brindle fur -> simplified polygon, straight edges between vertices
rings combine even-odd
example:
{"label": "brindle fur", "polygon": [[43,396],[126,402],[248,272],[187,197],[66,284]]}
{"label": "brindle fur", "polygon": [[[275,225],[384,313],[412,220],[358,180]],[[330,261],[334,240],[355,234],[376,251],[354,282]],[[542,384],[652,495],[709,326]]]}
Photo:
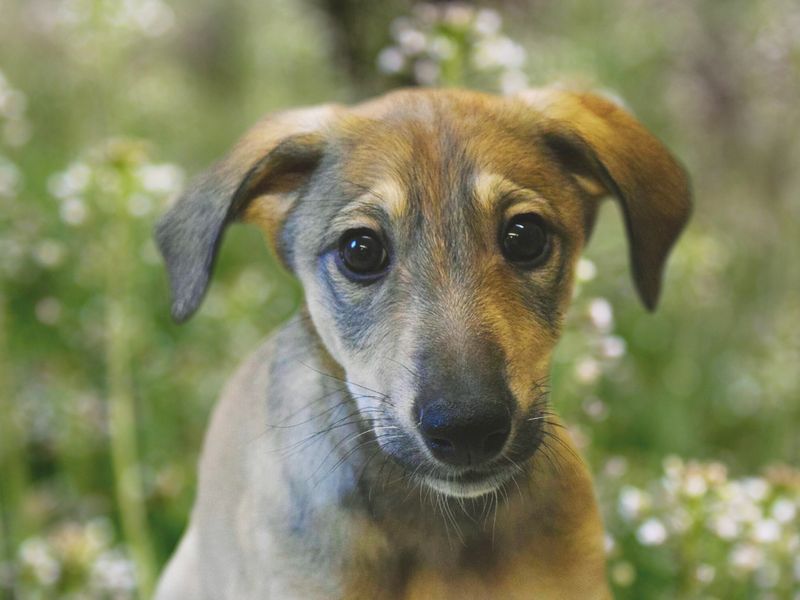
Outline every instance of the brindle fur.
{"label": "brindle fur", "polygon": [[[569,437],[548,404],[548,365],[571,296],[574,266],[592,228],[600,196],[613,194],[622,206],[630,238],[634,280],[646,306],[655,307],[666,256],[689,216],[689,194],[685,174],[665,148],[623,110],[598,96],[545,89],[506,99],[464,91],[400,91],[352,108],[332,106],[281,113],[260,123],[162,219],[156,234],[170,272],[176,319],[188,318],[202,299],[225,226],[236,219],[257,223],[304,288],[306,301],[299,314],[257,351],[228,386],[212,418],[200,464],[198,496],[186,534],[160,582],[157,599],[285,599],[608,598],[601,523],[589,475]],[[514,408],[511,441],[492,466],[509,474],[493,491],[473,499],[435,492],[423,478],[456,478],[430,457],[416,430],[414,400],[424,393],[443,395],[465,406],[505,393]],[[368,226],[385,236],[391,263],[386,277],[371,286],[347,281],[334,264],[337,241],[345,230]],[[539,212],[553,231],[551,256],[544,265],[528,273],[508,264],[498,249],[502,223],[524,212]]]}

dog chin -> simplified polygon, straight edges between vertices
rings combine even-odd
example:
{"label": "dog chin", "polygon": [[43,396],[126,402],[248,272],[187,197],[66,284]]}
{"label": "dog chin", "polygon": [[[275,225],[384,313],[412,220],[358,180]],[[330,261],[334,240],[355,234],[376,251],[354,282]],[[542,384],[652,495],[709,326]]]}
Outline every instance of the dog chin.
{"label": "dog chin", "polygon": [[512,473],[508,472],[490,474],[481,479],[472,481],[466,481],[457,477],[445,479],[436,477],[429,475],[422,477],[423,483],[436,491],[447,496],[458,498],[477,498],[494,492],[510,479]]}

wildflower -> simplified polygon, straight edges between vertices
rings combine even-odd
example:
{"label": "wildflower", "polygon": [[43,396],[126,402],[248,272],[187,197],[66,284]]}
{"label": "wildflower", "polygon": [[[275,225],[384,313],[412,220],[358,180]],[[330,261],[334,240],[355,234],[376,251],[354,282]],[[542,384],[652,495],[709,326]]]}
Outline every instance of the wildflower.
{"label": "wildflower", "polygon": [[25,568],[30,569],[36,579],[44,586],[50,586],[57,582],[61,574],[61,566],[53,554],[52,550],[44,540],[38,537],[25,540],[20,547],[19,553],[21,565]]}
{"label": "wildflower", "polygon": [[585,413],[591,418],[596,421],[603,421],[608,415],[608,407],[602,400],[593,396],[586,399],[582,406]]}
{"label": "wildflower", "polygon": [[690,497],[698,497],[704,495],[708,489],[706,481],[701,472],[695,471],[688,474],[683,483],[683,491]]}
{"label": "wildflower", "polygon": [[591,260],[584,258],[580,258],[577,265],[576,275],[579,282],[587,282],[593,280],[597,273],[597,269],[595,265]]}
{"label": "wildflower", "polygon": [[33,250],[33,256],[37,263],[43,267],[48,268],[53,268],[59,265],[63,260],[65,253],[64,245],[54,239],[45,239],[38,243]]}
{"label": "wildflower", "polygon": [[651,518],[646,521],[637,529],[636,536],[639,542],[643,545],[649,546],[662,544],[667,539],[667,530],[661,521],[656,518]]}
{"label": "wildflower", "polygon": [[647,493],[633,486],[624,486],[621,491],[619,497],[619,511],[621,516],[628,520],[632,520],[638,517],[644,509],[650,505],[650,499]]}
{"label": "wildflower", "polygon": [[579,361],[575,367],[576,377],[581,383],[590,384],[596,381],[602,373],[601,368],[599,363],[593,358],[589,357],[585,357]]}
{"label": "wildflower", "polygon": [[735,547],[731,553],[730,558],[730,562],[735,569],[746,572],[751,572],[760,567],[764,560],[764,553],[762,549],[752,544],[742,544]]}
{"label": "wildflower", "polygon": [[503,94],[512,94],[528,86],[528,80],[522,68],[527,58],[525,49],[518,43],[501,33],[502,20],[498,12],[490,9],[477,10],[468,4],[454,4],[438,5],[423,3],[415,6],[410,17],[401,17],[394,20],[389,28],[393,43],[377,55],[377,67],[381,72],[392,75],[406,74],[422,85],[454,84],[470,86],[472,77],[483,83],[486,74],[497,75],[497,86]]}
{"label": "wildflower", "polygon": [[771,515],[780,523],[788,523],[795,519],[797,512],[797,507],[791,500],[783,497],[776,499],[772,506]]}
{"label": "wildflower", "polygon": [[626,350],[626,343],[624,339],[618,336],[612,335],[604,336],[601,341],[601,352],[606,358],[613,359],[617,359],[623,356]]}
{"label": "wildflower", "polygon": [[590,301],[589,308],[589,315],[592,323],[599,331],[608,332],[613,326],[613,310],[609,302],[604,298],[596,298]]}
{"label": "wildflower", "polygon": [[396,74],[402,72],[406,65],[406,60],[404,55],[395,45],[384,49],[378,54],[378,67],[381,72],[388,74]]}
{"label": "wildflower", "polygon": [[86,220],[88,212],[84,202],[81,198],[75,197],[71,197],[62,202],[59,208],[59,216],[67,224],[75,226],[82,224]]}
{"label": "wildflower", "polygon": [[489,9],[481,9],[476,14],[474,26],[475,30],[482,35],[487,36],[492,36],[498,33],[502,24],[502,20],[500,16],[495,10]]}
{"label": "wildflower", "polygon": [[0,155],[0,197],[11,197],[16,194],[21,178],[20,172],[17,166]]}
{"label": "wildflower", "polygon": [[183,183],[183,173],[181,169],[171,164],[144,164],[138,168],[136,174],[144,190],[153,194],[162,195],[169,195],[174,194],[179,191]]}
{"label": "wildflower", "polygon": [[696,568],[695,573],[695,577],[697,581],[703,584],[708,584],[712,583],[715,577],[716,573],[716,569],[711,565],[703,563]]}
{"label": "wildflower", "polygon": [[753,537],[756,542],[763,544],[777,542],[780,538],[780,528],[777,522],[771,519],[766,519],[756,523],[753,532]]}

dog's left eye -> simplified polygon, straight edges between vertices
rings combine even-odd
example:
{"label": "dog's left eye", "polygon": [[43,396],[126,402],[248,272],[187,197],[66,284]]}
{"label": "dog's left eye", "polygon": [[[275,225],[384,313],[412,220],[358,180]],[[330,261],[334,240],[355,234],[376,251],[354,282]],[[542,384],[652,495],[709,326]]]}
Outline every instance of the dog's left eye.
{"label": "dog's left eye", "polygon": [[525,213],[513,217],[506,225],[503,230],[500,241],[503,254],[510,261],[526,268],[533,268],[542,264],[549,254],[550,244],[550,238],[543,220],[539,215],[532,213]]}
{"label": "dog's left eye", "polygon": [[352,279],[362,281],[371,281],[382,275],[388,265],[388,253],[379,235],[370,229],[362,228],[347,231],[340,239],[339,243],[338,262],[341,270]]}

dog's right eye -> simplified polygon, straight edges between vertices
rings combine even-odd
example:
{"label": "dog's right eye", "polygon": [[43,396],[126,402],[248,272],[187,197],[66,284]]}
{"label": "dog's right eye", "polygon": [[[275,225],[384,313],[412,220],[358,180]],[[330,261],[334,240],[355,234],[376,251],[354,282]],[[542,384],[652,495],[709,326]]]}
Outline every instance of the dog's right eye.
{"label": "dog's right eye", "polygon": [[370,229],[362,228],[347,231],[340,239],[339,243],[338,262],[340,268],[346,276],[354,280],[368,282],[376,279],[384,273],[388,264],[388,253],[379,235]]}
{"label": "dog's right eye", "polygon": [[533,268],[542,264],[547,257],[550,249],[550,238],[542,218],[533,213],[525,213],[513,217],[506,225],[502,232],[500,241],[503,254],[510,261],[524,268]]}

